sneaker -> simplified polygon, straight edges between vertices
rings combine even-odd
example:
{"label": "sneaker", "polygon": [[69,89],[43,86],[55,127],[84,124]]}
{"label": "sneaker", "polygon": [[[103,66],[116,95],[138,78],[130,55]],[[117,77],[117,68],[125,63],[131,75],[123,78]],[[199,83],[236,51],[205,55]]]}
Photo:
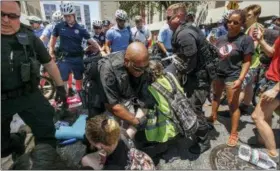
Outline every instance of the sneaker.
{"label": "sneaker", "polygon": [[238,133],[233,133],[235,134],[231,134],[228,140],[227,145],[231,147],[235,147],[237,145],[239,137],[238,139]]}

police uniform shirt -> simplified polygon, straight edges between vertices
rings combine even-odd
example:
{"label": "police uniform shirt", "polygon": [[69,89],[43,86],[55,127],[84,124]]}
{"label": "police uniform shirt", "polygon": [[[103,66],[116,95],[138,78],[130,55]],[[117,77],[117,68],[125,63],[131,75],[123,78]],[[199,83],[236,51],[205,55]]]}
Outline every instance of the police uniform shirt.
{"label": "police uniform shirt", "polygon": [[[11,35],[3,35],[2,33],[1,38],[1,72],[2,82],[1,84],[2,88],[2,92],[4,91],[13,90],[20,87],[17,86],[23,86],[23,84],[19,75],[20,75],[20,70],[21,62],[25,62],[25,55],[23,47],[18,41],[16,35],[17,34]],[[45,64],[51,61],[51,58],[48,53],[41,40],[34,35],[31,29],[28,28],[22,24],[20,29],[19,32],[23,31],[25,29],[22,27],[26,27],[26,29],[33,37],[33,44],[35,53],[37,58],[41,64]],[[27,45],[27,52],[29,57],[34,56],[33,51],[29,45]]]}
{"label": "police uniform shirt", "polygon": [[110,41],[111,42],[110,49],[111,47],[111,52],[115,52],[119,51],[126,50],[130,42],[131,37],[131,33],[129,29],[126,27],[127,28],[119,29],[117,25],[116,23],[116,25],[109,29],[106,34],[106,40]]}
{"label": "police uniform shirt", "polygon": [[163,27],[160,29],[157,39],[158,41],[164,44],[164,47],[168,50],[172,50],[172,46],[171,41],[173,33],[173,32],[169,27],[169,26],[166,22]]}
{"label": "police uniform shirt", "polygon": [[75,23],[72,28],[65,22],[61,22],[57,24],[54,29],[52,35],[56,37],[60,36],[60,45],[59,47],[60,51],[69,53],[70,57],[72,52],[73,54],[77,53],[81,53],[83,52],[82,43],[83,39],[87,39],[86,40],[90,39],[90,35],[88,31],[84,28],[82,28],[79,24]]}
{"label": "police uniform shirt", "polygon": [[93,37],[98,43],[101,47],[105,44],[105,35],[102,31],[99,35],[96,34],[95,33]]}

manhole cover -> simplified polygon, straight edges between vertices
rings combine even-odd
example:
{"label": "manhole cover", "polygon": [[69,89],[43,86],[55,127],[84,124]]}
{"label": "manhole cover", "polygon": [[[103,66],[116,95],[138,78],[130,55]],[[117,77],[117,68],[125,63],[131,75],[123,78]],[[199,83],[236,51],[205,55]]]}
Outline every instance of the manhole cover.
{"label": "manhole cover", "polygon": [[262,169],[258,167],[247,162],[243,160],[238,157],[238,150],[239,146],[234,147],[230,147],[225,144],[221,144],[223,145],[219,145],[212,150],[210,154],[210,164],[212,169],[215,170],[260,170]]}

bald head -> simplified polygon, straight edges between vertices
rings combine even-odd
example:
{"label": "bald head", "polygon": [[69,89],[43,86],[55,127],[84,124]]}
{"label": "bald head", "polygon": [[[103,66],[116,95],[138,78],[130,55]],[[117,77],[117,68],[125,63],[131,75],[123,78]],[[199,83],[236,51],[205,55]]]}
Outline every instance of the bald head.
{"label": "bald head", "polygon": [[131,61],[136,62],[148,61],[149,59],[148,49],[147,49],[143,43],[139,42],[134,42],[130,44],[127,49],[126,52],[125,58],[126,58]]}

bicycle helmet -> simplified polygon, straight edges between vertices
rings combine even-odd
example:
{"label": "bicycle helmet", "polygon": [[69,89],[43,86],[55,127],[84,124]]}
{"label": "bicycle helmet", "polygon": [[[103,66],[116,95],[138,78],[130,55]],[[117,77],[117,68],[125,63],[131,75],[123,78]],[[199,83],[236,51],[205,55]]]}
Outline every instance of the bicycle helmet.
{"label": "bicycle helmet", "polygon": [[42,23],[42,21],[39,17],[35,16],[29,16],[28,19],[30,22],[38,23]]}
{"label": "bicycle helmet", "polygon": [[100,20],[93,20],[92,24],[94,28],[95,27],[102,27],[102,21]]}
{"label": "bicycle helmet", "polygon": [[235,10],[228,10],[225,12],[224,13],[222,16],[223,19],[228,19],[229,15]]}
{"label": "bicycle helmet", "polygon": [[103,26],[109,26],[111,24],[109,20],[103,20],[102,24],[103,22]]}
{"label": "bicycle helmet", "polygon": [[75,6],[71,3],[66,3],[64,4],[63,4],[59,7],[61,7],[61,11],[62,15],[66,15],[75,14],[76,13]]}
{"label": "bicycle helmet", "polygon": [[115,16],[117,19],[123,20],[127,20],[127,14],[124,10],[120,10],[120,9],[116,11]]}
{"label": "bicycle helmet", "polygon": [[52,14],[52,20],[56,22],[57,21],[63,20],[62,19],[63,17],[61,11],[59,10],[55,12]]}

